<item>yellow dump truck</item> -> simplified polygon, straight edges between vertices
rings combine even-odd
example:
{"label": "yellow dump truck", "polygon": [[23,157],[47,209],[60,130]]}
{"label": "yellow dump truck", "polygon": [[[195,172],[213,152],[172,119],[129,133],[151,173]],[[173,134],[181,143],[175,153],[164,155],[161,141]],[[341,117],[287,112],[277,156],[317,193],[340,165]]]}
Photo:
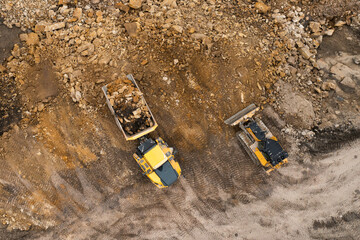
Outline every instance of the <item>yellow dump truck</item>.
{"label": "yellow dump truck", "polygon": [[126,79],[119,79],[102,87],[106,100],[108,106],[115,119],[115,122],[122,132],[126,140],[134,140],[139,139],[140,143],[133,156],[143,171],[143,174],[147,176],[158,188],[164,188],[173,184],[181,176],[181,169],[179,164],[174,157],[175,152],[174,148],[170,147],[164,142],[162,138],[158,138],[154,140],[145,136],[154,131],[158,125],[145,100],[133,76],[129,74]]}

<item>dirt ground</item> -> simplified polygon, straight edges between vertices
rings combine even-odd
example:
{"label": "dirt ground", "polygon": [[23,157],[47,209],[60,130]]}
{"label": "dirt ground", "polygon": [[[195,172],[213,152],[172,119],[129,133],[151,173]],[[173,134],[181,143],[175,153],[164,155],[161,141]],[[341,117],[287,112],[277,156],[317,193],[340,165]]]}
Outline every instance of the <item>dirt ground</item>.
{"label": "dirt ground", "polygon": [[[285,169],[281,175],[273,176],[268,183],[273,186],[271,193],[265,194],[266,189],[258,189],[258,192],[263,192],[264,196],[253,198],[248,203],[232,206],[229,194],[218,189],[217,195],[222,199],[221,203],[203,199],[184,177],[180,181],[181,187],[168,193],[162,198],[163,204],[155,207],[152,203],[144,204],[147,210],[129,207],[130,198],[120,195],[116,195],[84,216],[81,220],[65,224],[54,233],[44,234],[34,239],[91,239],[95,238],[104,239],[140,238],[145,239],[263,239],[271,236],[271,239],[359,239],[360,213],[359,167],[359,155],[358,140],[320,160],[311,168],[299,172],[299,166],[294,165]],[[176,203],[174,194],[181,190],[183,197]],[[215,212],[209,215],[209,209]],[[162,225],[166,218],[166,226]],[[125,219],[119,222],[118,218]]]}
{"label": "dirt ground", "polygon": [[[250,1],[143,1],[140,10],[133,7],[129,9],[112,1],[50,1],[46,3],[9,0],[0,0],[0,15],[7,26],[0,24],[1,93],[0,112],[0,221],[0,239],[280,239],[358,239],[360,235],[359,143],[360,129],[360,59],[360,19],[358,1],[323,1],[319,3],[274,1],[265,3],[272,9],[264,12]],[[166,189],[158,189],[144,176],[132,156],[138,142],[125,140],[106,105],[101,87],[128,73],[133,74],[159,126],[150,136],[163,138],[169,145],[177,148],[183,175],[174,185]],[[262,106],[259,115],[275,134],[289,153],[289,164],[269,176],[252,162],[235,138],[237,129],[224,124],[224,120],[251,103]],[[127,7],[133,1],[122,1]]]}

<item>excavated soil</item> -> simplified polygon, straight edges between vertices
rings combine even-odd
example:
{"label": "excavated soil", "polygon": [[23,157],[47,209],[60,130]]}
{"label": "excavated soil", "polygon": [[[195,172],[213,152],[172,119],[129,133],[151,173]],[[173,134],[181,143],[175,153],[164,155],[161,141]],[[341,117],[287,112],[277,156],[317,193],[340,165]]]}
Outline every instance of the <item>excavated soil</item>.
{"label": "excavated soil", "polygon": [[0,135],[7,131],[11,128],[11,124],[17,123],[21,118],[21,109],[19,97],[16,93],[16,87],[14,83],[14,80],[5,76],[1,76],[0,83],[0,93],[2,97],[2,101],[0,103]]}
{"label": "excavated soil", "polygon": [[18,37],[18,33],[19,35],[21,31],[20,29],[15,27],[11,29],[7,28],[3,23],[3,21],[0,17],[0,64],[7,58],[11,55],[11,51],[13,48],[14,44],[19,43],[20,43],[20,41]]}
{"label": "excavated soil", "polygon": [[[356,19],[356,1],[323,1],[325,5],[293,1],[294,7],[282,8],[284,1],[273,1],[270,13],[259,13],[250,1],[180,1],[148,2],[139,10],[120,11],[111,1],[80,1],[67,7],[52,0],[51,6],[39,2],[1,1],[4,5],[0,12],[6,17],[6,24],[13,22],[26,30],[37,32],[37,38],[22,40],[23,47],[13,49],[12,55],[1,74],[0,135],[0,219],[3,225],[0,229],[0,239],[261,239],[316,239],[359,239],[359,158],[358,137],[359,107],[358,89],[344,93],[331,89],[314,91],[334,75],[322,70],[298,52],[299,36],[293,46],[277,19],[282,19],[274,9],[283,11],[294,10],[289,16],[290,34],[300,11],[308,16],[300,21],[307,27],[310,20],[325,17],[331,23],[322,23],[324,29],[333,29],[338,20],[344,20],[342,27],[335,28],[334,36],[325,36],[316,56],[315,48],[311,48],[316,58],[339,59],[338,51],[344,51],[352,57],[358,55],[358,32],[354,26],[343,26],[348,19]],[[159,190],[144,176],[132,156],[138,142],[125,140],[106,104],[101,87],[128,73],[133,74],[159,126],[149,137],[161,137],[178,151],[177,158],[182,169],[182,176],[173,186]],[[238,128],[225,125],[224,120],[252,102],[266,109],[259,114],[290,154],[288,165],[269,176],[251,161],[236,139],[235,134]],[[279,103],[284,99],[280,92],[285,89],[297,93],[300,100],[315,108],[307,126],[302,128],[303,116],[287,116]],[[53,31],[41,31],[42,21],[64,21],[64,25]],[[18,43],[18,38],[8,37],[6,45],[0,45],[5,59],[10,56],[9,46]],[[122,27],[124,22],[140,21],[142,26],[133,33]],[[69,17],[77,6],[85,10],[75,19]],[[18,34],[0,24],[0,33]],[[345,50],[341,44],[342,36],[351,42]],[[26,18],[13,9],[28,10]],[[187,12],[193,3],[196,14]],[[87,19],[76,25],[76,19],[82,17]],[[334,152],[335,148],[345,145],[346,149]],[[47,11],[29,11],[47,7]],[[190,20],[193,25],[180,25]],[[215,25],[211,19],[218,19]]]}

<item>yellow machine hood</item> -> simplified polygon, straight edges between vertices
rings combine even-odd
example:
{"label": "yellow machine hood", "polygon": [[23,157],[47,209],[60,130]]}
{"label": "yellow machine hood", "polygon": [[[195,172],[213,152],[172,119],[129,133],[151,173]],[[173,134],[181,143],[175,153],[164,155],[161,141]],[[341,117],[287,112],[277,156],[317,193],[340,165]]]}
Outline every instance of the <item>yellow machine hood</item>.
{"label": "yellow machine hood", "polygon": [[162,150],[159,145],[157,145],[150,150],[150,151],[143,155],[145,159],[151,167],[152,169],[156,169],[162,165],[167,161],[167,158]]}

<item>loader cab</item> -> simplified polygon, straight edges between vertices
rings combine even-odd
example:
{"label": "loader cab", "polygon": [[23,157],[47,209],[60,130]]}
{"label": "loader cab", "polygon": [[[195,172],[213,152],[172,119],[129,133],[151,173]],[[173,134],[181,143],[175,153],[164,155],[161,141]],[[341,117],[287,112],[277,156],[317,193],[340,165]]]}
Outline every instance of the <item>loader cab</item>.
{"label": "loader cab", "polygon": [[285,151],[283,149],[280,144],[276,141],[272,139],[266,139],[258,143],[258,147],[261,152],[262,152],[266,159],[267,160],[271,163],[272,166],[275,166],[281,162],[288,157],[288,153]]}
{"label": "loader cab", "polygon": [[254,120],[250,120],[246,125],[246,128],[250,128],[253,133],[257,139],[257,141],[261,141],[265,139],[265,131],[262,130]]}
{"label": "loader cab", "polygon": [[169,163],[175,159],[171,156],[171,152],[164,152],[162,148],[159,143],[151,139],[145,139],[138,147],[136,151],[136,155],[142,159],[146,161],[146,162],[150,168],[145,170],[146,175],[152,180],[155,185],[161,188],[166,187],[171,185],[179,178],[181,170],[177,171],[173,166],[174,163]]}

